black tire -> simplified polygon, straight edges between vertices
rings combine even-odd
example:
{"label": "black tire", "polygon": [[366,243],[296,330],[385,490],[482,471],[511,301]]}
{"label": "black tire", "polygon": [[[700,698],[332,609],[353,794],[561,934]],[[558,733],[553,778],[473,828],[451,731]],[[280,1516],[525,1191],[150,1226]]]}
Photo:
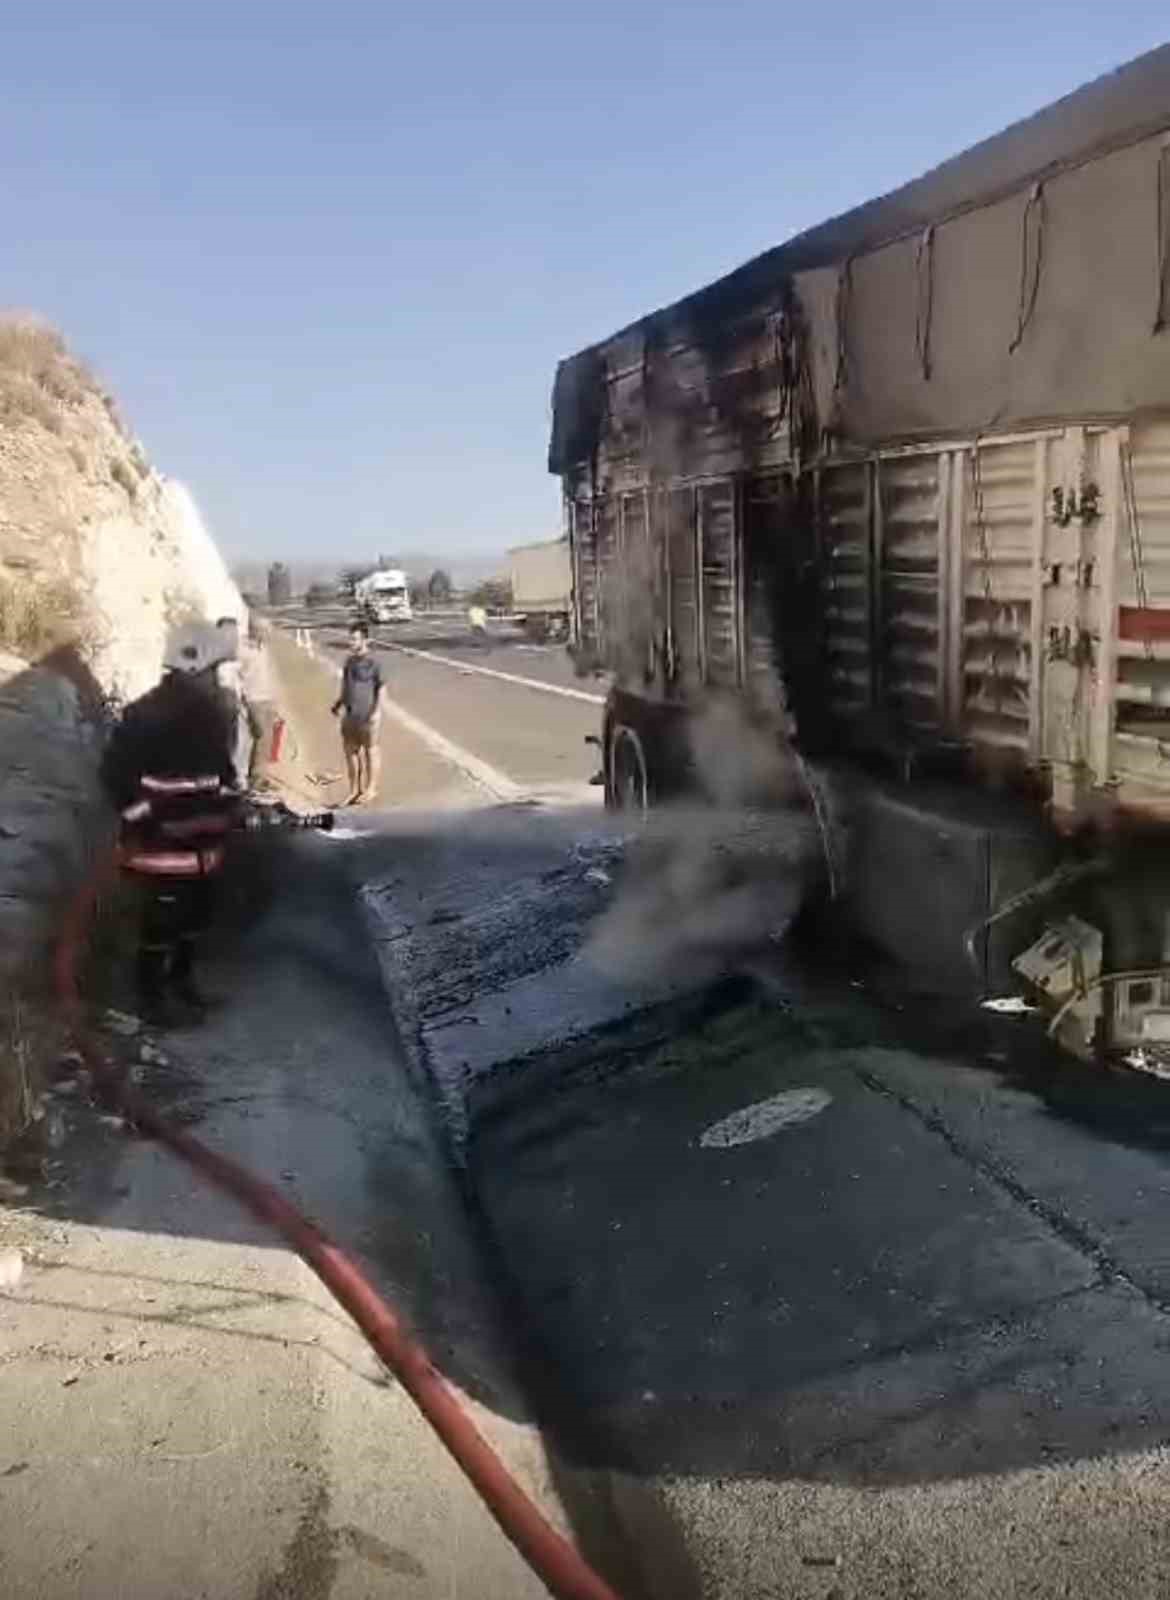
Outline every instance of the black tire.
{"label": "black tire", "polygon": [[641,739],[634,730],[623,725],[616,725],[611,734],[608,766],[609,778],[607,797],[611,809],[643,815],[648,811],[650,803],[650,787],[644,750]]}

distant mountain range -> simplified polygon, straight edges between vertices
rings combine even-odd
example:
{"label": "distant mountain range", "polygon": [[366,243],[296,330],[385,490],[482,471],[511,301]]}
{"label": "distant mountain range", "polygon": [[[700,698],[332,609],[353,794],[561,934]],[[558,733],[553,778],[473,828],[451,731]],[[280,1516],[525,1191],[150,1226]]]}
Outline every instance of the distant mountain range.
{"label": "distant mountain range", "polygon": [[[388,550],[386,565],[402,568],[412,578],[426,580],[437,568],[446,571],[458,589],[470,588],[486,579],[506,573],[508,564],[506,554],[438,556]],[[301,592],[314,582],[336,582],[341,572],[349,567],[372,571],[377,562],[366,560],[292,560],[288,562],[291,571],[294,591]],[[232,574],[240,589],[261,594],[265,592],[269,562],[246,560],[232,564]]]}

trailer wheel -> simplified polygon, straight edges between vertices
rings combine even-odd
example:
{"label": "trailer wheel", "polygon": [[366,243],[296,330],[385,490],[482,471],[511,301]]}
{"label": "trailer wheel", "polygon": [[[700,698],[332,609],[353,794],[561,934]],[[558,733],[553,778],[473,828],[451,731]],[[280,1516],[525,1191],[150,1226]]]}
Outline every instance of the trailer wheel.
{"label": "trailer wheel", "polygon": [[610,775],[609,792],[611,807],[616,810],[632,811],[644,814],[649,807],[649,785],[644,751],[641,740],[635,730],[619,724],[613,730],[610,743]]}

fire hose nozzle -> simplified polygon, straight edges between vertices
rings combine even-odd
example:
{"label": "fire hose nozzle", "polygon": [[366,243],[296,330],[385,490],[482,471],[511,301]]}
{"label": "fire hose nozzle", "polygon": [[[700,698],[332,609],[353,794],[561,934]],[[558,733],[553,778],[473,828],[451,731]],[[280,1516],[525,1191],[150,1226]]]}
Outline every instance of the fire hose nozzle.
{"label": "fire hose nozzle", "polygon": [[306,814],[297,814],[279,802],[273,805],[253,806],[245,812],[242,825],[245,831],[256,832],[272,830],[307,830],[332,832],[335,824],[334,814],[330,811]]}

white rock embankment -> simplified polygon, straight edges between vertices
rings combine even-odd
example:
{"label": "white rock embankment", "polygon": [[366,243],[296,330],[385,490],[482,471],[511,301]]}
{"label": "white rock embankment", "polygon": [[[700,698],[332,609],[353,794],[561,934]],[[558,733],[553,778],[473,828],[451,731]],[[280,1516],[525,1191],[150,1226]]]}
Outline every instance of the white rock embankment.
{"label": "white rock embankment", "polygon": [[246,613],[240,596],[187,488],[152,471],[138,486],[133,502],[94,521],[79,540],[79,556],[92,620],[87,663],[104,692],[120,702],[136,697],[158,680],[167,631],[174,622],[193,615],[211,621],[230,614],[242,621]]}
{"label": "white rock embankment", "polygon": [[[11,656],[0,661],[0,976],[36,961],[66,885],[76,880],[91,840],[103,825],[101,793],[96,776],[100,737],[72,682],[47,666],[35,666]],[[81,531],[77,549],[86,603],[82,659],[98,690],[116,705],[145,692],[160,676],[166,635],[176,619],[188,615],[245,617],[240,596],[186,489],[152,473],[139,485],[134,506],[94,521]]]}
{"label": "white rock embankment", "polygon": [[[0,977],[37,962],[64,889],[77,878],[93,837],[103,827],[102,798],[96,775],[100,736],[73,683],[48,666],[35,666],[12,656],[0,656]],[[98,690],[116,705],[137,697],[158,680],[168,628],[183,614],[244,617],[240,596],[186,489],[152,474],[142,483],[134,509],[97,520],[83,530],[77,548],[86,599],[83,662]]]}
{"label": "white rock embankment", "polygon": [[[60,337],[34,319],[0,317],[0,601],[7,601],[10,634],[0,641],[43,663],[0,657],[0,976],[34,964],[63,892],[78,874],[92,835],[105,824],[96,774],[100,740],[92,713],[101,701],[125,704],[159,679],[167,631],[179,620],[245,615],[240,595],[186,488],[156,472],[92,374],[71,356]],[[69,675],[50,670],[56,660]],[[38,618],[30,629],[19,619]]]}

